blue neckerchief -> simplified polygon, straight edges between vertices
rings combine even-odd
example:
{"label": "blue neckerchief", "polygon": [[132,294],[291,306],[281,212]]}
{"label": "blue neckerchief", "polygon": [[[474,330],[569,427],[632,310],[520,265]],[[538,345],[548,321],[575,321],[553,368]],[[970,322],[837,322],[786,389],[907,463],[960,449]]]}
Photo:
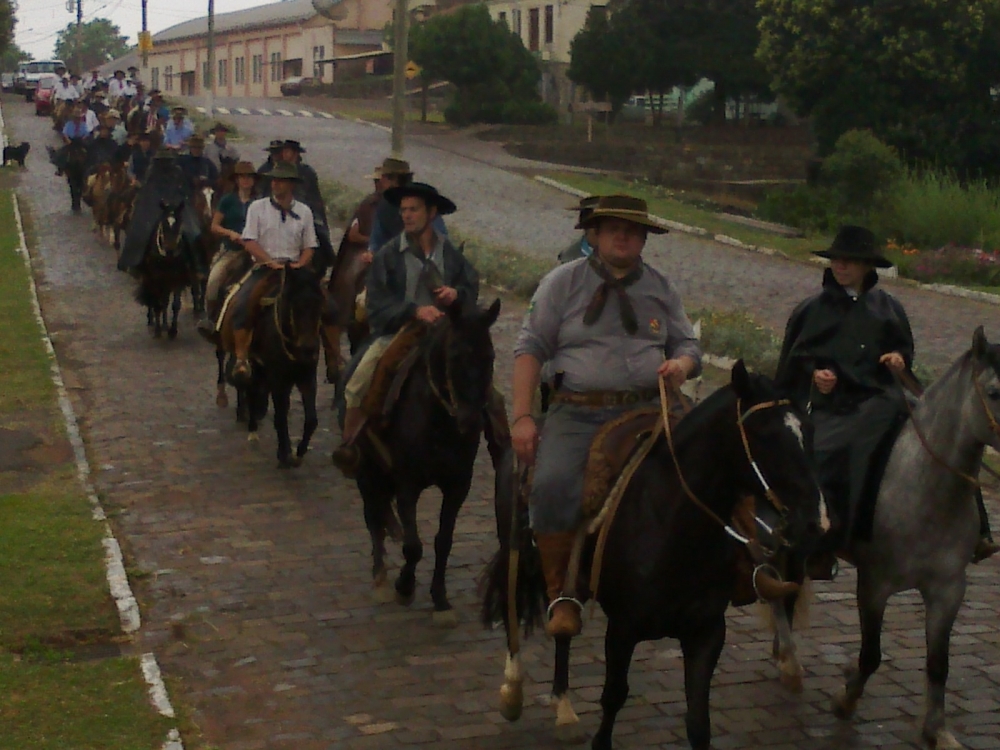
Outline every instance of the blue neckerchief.
{"label": "blue neckerchief", "polygon": [[584,257],[590,257],[593,253],[593,248],[589,244],[585,234],[581,242],[581,246],[580,250]]}
{"label": "blue neckerchief", "polygon": [[279,204],[276,201],[273,197],[270,197],[270,204],[280,212],[282,224],[286,221],[286,215],[291,217],[296,220],[300,220],[300,217],[290,209],[285,209]]}

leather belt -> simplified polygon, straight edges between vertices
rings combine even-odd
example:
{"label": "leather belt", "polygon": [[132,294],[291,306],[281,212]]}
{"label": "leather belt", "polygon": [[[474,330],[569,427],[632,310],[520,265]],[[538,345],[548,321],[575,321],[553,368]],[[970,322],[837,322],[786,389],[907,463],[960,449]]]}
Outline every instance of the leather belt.
{"label": "leather belt", "polygon": [[594,391],[578,392],[563,390],[557,391],[552,397],[552,403],[556,404],[560,403],[597,408],[630,405],[654,401],[659,397],[658,390],[650,388],[619,391]]}

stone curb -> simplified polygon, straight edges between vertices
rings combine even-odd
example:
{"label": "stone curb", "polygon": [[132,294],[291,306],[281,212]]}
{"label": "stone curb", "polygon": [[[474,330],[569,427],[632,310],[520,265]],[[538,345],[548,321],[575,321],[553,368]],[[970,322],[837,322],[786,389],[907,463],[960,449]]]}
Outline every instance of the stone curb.
{"label": "stone curb", "polygon": [[[688,225],[659,217],[653,216],[657,221],[674,230],[707,238],[725,245],[766,255],[780,257],[797,262],[781,251],[763,246],[752,245],[722,234],[714,234],[700,227]],[[967,299],[993,305],[1000,306],[1000,295],[968,289],[948,284],[918,284],[917,288],[949,296]],[[539,182],[560,191],[579,197],[586,197],[588,193],[547,177],[538,175],[533,178]]]}
{"label": "stone curb", "polygon": [[[104,524],[104,537],[102,544],[105,550],[106,575],[110,591],[116,603],[123,631],[131,635],[139,629],[141,622],[139,607],[129,584],[120,548],[90,479],[91,472],[83,440],[46,324],[42,315],[35,281],[32,261],[25,238],[17,194],[13,192],[12,203],[19,240],[17,252],[21,254],[29,279],[29,289],[34,317],[42,335],[41,339],[50,361],[50,377],[57,390],[59,407],[62,413],[68,438],[72,446],[79,480],[91,505],[93,519]],[[149,652],[142,654],[140,662],[142,672],[147,684],[151,702],[161,715],[170,718],[176,717],[154,655]],[[178,729],[174,728],[169,731],[163,750],[184,750]]]}

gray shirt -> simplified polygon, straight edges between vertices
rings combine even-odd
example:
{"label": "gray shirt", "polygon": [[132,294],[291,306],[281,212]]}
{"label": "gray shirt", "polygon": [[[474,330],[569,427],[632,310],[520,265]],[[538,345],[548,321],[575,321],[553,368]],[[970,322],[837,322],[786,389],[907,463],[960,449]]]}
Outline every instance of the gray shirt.
{"label": "gray shirt", "polygon": [[635,335],[629,335],[621,324],[618,295],[610,292],[601,316],[594,325],[586,326],[583,322],[584,312],[602,281],[584,258],[558,267],[543,278],[531,302],[515,346],[515,356],[529,354],[542,363],[551,363],[552,372],[564,372],[563,387],[573,391],[624,390],[657,387],[657,370],[664,357],[690,356],[698,365],[693,375],[700,370],[701,350],[678,294],[665,276],[644,262],[641,278],[626,289],[638,318],[639,328]]}
{"label": "gray shirt", "polygon": [[414,302],[418,306],[428,306],[436,304],[436,300],[423,282],[424,264],[417,255],[426,258],[426,262],[434,264],[442,279],[445,271],[443,257],[444,237],[435,231],[435,243],[431,255],[425,256],[422,250],[417,246],[412,245],[408,247],[406,236],[400,243],[400,251],[403,255],[406,268],[406,300]]}
{"label": "gray shirt", "polygon": [[214,164],[217,169],[221,169],[221,159],[224,158],[236,161],[240,160],[238,151],[227,143],[225,146],[221,146],[213,139],[207,143],[204,149],[204,155]]}

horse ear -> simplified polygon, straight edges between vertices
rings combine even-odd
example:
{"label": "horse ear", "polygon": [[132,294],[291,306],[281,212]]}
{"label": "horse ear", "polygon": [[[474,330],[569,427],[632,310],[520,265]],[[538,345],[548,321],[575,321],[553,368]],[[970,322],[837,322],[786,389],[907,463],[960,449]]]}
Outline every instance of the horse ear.
{"label": "horse ear", "polygon": [[497,320],[501,309],[501,300],[497,297],[487,310],[484,316],[484,321],[487,328],[491,327]]}
{"label": "horse ear", "polygon": [[983,326],[979,325],[975,330],[973,335],[972,350],[974,357],[980,360],[984,358],[989,349],[989,343],[985,335]]}
{"label": "horse ear", "polygon": [[734,365],[731,372],[731,385],[738,398],[749,398],[750,394],[750,377],[743,360],[739,359]]}

